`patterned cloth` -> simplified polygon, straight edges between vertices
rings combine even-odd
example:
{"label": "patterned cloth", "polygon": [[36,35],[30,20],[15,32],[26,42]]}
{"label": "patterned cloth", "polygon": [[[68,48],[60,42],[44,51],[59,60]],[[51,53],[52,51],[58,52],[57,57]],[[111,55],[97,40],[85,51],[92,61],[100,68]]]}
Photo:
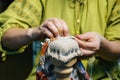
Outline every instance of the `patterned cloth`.
{"label": "patterned cloth", "polygon": [[[38,67],[37,70],[36,80],[56,80],[56,75],[53,71],[54,66],[48,59],[44,57],[40,57],[40,62]],[[84,67],[81,62],[77,62],[73,67],[73,70],[71,74],[70,75],[71,80],[90,80],[90,78]]]}

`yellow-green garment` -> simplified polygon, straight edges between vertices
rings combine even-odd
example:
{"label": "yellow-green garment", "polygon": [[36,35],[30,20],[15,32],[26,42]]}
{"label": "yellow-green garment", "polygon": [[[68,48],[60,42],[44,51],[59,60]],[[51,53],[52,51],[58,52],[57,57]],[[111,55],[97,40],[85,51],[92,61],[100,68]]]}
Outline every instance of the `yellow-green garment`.
{"label": "yellow-green garment", "polygon": [[[40,25],[45,19],[50,18],[59,18],[64,20],[67,24],[69,28],[71,35],[80,34],[87,32],[97,32],[102,35],[106,37],[109,40],[120,40],[120,0],[15,0],[8,8],[6,11],[1,14],[0,15],[0,41],[2,37],[2,36],[7,29],[14,27],[19,27],[23,28],[36,27]],[[110,80],[110,77],[116,78],[116,80],[120,80],[120,65],[118,67],[118,62],[120,63],[120,61],[113,62],[108,62],[103,60],[98,57],[97,57],[95,61],[91,64],[90,64],[92,60],[89,62],[90,70],[88,70],[93,80],[103,80],[101,79],[108,80],[106,79]],[[5,54],[9,55],[10,54],[22,53],[27,46],[24,46],[24,47],[20,49],[15,51],[7,50],[2,48],[2,45],[0,45],[0,51],[1,51]],[[37,57],[35,64],[36,63],[32,72],[28,79],[29,80],[35,80],[35,73],[37,65],[38,59]],[[107,79],[106,77],[106,72],[108,77]],[[78,1],[77,3],[74,1]],[[109,73],[110,71],[110,75]]]}

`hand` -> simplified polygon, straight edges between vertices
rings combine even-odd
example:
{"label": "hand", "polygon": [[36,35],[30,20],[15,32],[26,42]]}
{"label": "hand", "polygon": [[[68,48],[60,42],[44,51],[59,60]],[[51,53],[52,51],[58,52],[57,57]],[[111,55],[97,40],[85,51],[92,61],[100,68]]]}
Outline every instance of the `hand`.
{"label": "hand", "polygon": [[31,28],[31,30],[29,30],[28,35],[34,40],[38,40],[46,38],[44,37],[52,38],[60,36],[65,36],[69,35],[69,33],[68,28],[66,24],[63,20],[55,18],[52,18],[48,19],[42,23],[39,27],[35,28]]}
{"label": "hand", "polygon": [[52,19],[48,19],[38,28],[43,31],[42,33],[47,36],[47,37],[52,38],[60,36],[65,36],[69,35],[69,33],[68,28],[66,24],[63,20],[55,18],[50,18]]}
{"label": "hand", "polygon": [[76,34],[75,39],[78,43],[83,54],[83,56],[88,57],[93,56],[91,55],[95,55],[93,54],[98,50],[99,50],[101,42],[101,38],[102,38],[98,33],[94,32],[89,32],[79,35],[77,35]]}

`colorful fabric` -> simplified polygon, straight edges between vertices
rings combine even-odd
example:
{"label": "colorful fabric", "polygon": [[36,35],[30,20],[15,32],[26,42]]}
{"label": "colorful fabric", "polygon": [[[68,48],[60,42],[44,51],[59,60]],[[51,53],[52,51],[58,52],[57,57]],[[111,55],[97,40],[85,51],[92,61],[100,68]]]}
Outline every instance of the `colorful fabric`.
{"label": "colorful fabric", "polygon": [[[62,19],[66,22],[69,28],[71,35],[80,34],[87,32],[97,32],[102,35],[106,37],[109,40],[120,40],[120,0],[15,0],[8,8],[6,11],[1,14],[0,15],[0,41],[5,31],[13,27],[26,28],[32,27],[36,27],[40,25],[45,19],[54,17]],[[103,66],[99,63],[101,63],[101,59],[96,59],[95,57],[95,59],[93,62],[94,64],[90,66],[94,66],[93,70],[92,71],[92,75],[93,80],[99,79],[102,76],[104,76],[105,72],[102,67],[99,70],[97,67]],[[0,44],[0,51],[5,54],[14,54],[23,52],[24,50],[27,46],[24,46],[23,48],[13,51],[6,49],[2,47],[2,44]],[[28,79],[29,80],[35,80],[35,73],[37,68],[37,64],[39,60],[39,56],[37,56],[36,59],[35,63],[36,63]],[[110,76],[119,74],[120,69],[117,68],[117,70],[112,69],[112,70],[110,68],[110,74],[114,70],[114,74],[110,75]],[[119,65],[116,65],[115,66],[114,63],[117,63],[120,61],[116,61],[114,62],[110,62],[114,64],[108,64],[106,65],[108,66],[110,65],[114,65],[113,68]],[[117,78],[119,80],[120,78],[118,75]],[[102,75],[100,76],[95,76],[93,75]],[[98,72],[97,74],[94,72]],[[78,1],[77,3],[75,2]]]}
{"label": "colorful fabric", "polygon": [[[41,63],[40,61],[39,65],[37,69],[36,80],[56,80],[56,78],[57,78],[55,73],[53,71],[54,66],[46,57],[45,59],[45,55],[44,57],[40,57]],[[89,80],[90,78],[84,67],[81,62],[77,62],[73,67],[73,70],[69,76],[71,79],[72,80]]]}

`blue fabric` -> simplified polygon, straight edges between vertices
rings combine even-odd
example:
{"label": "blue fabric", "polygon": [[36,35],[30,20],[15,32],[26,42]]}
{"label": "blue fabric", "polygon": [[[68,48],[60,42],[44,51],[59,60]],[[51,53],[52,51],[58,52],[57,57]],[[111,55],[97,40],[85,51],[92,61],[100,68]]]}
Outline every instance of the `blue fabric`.
{"label": "blue fabric", "polygon": [[40,49],[41,51],[41,42],[40,41],[37,41],[33,42],[33,66],[36,59],[36,56],[39,51]]}

